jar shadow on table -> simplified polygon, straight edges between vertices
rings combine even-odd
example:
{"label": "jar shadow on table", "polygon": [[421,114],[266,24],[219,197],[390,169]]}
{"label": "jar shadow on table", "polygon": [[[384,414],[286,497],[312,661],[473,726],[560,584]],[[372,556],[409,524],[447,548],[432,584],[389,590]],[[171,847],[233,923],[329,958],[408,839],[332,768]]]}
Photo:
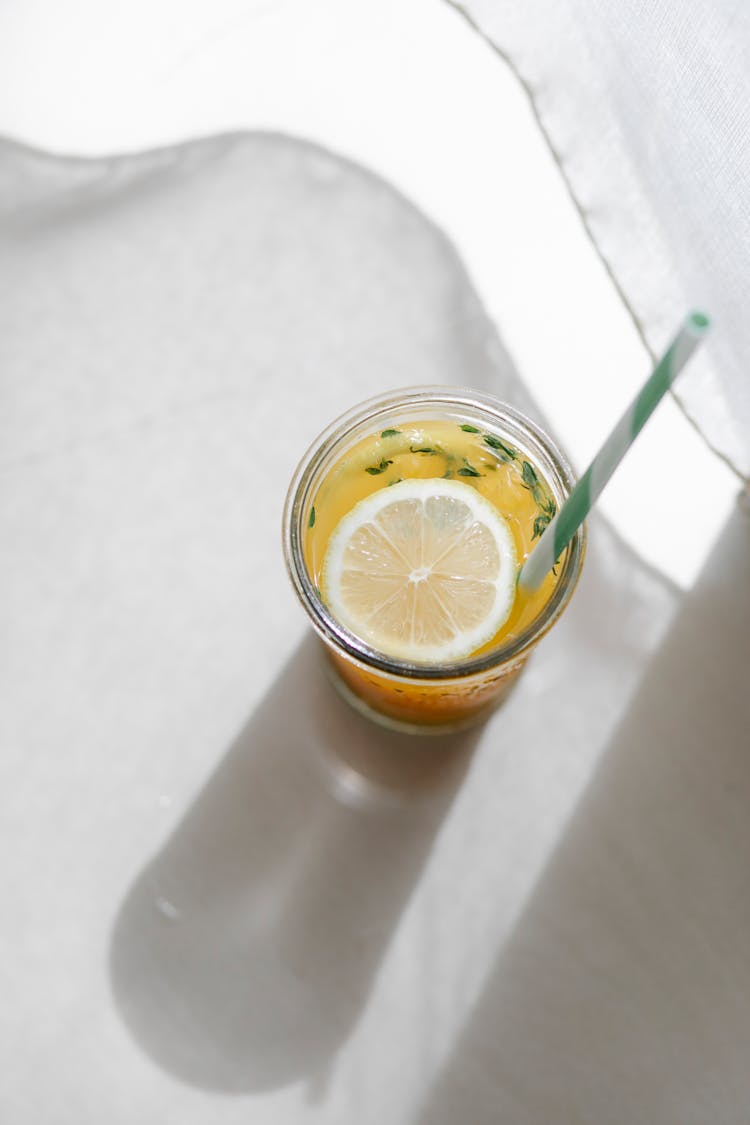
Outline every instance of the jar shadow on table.
{"label": "jar shadow on table", "polygon": [[562,1120],[605,1125],[648,1121],[676,1125],[747,1121],[750,1098],[747,1059],[750,1036],[750,816],[750,702],[746,684],[750,655],[750,589],[746,580],[750,550],[750,521],[732,520],[694,588],[686,596],[665,641],[652,660],[626,716],[622,720],[513,932],[500,950],[478,1001],[415,1121],[422,1125],[453,1125],[463,1119],[475,1125],[533,1125]]}
{"label": "jar shadow on table", "polygon": [[112,987],[119,1012],[136,1041],[163,1068],[189,1084],[237,1094],[279,1087],[307,1077],[318,1081],[358,1021],[402,913],[421,874],[436,835],[469,765],[477,731],[423,739],[392,733],[367,722],[340,700],[327,680],[316,640],[309,636],[299,646],[171,837],[136,879],[120,909],[113,930],[110,961]]}

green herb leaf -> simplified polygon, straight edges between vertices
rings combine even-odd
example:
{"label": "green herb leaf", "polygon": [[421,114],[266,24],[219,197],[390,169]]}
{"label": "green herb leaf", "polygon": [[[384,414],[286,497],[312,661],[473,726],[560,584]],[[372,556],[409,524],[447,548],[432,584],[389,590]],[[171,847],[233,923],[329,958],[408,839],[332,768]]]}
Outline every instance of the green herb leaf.
{"label": "green herb leaf", "polygon": [[308,528],[313,528],[315,524],[316,516],[316,511],[313,505],[310,510],[308,521]]}
{"label": "green herb leaf", "polygon": [[371,475],[378,475],[384,472],[393,462],[392,460],[387,460],[383,458],[377,466],[370,466],[365,469],[366,472]]}
{"label": "green herb leaf", "polygon": [[522,478],[526,487],[533,489],[538,483],[538,478],[535,470],[531,464],[525,460],[522,463]]}
{"label": "green herb leaf", "polygon": [[390,487],[394,485],[403,481],[403,478],[399,477],[388,482],[388,487]]}
{"label": "green herb leaf", "polygon": [[458,475],[466,477],[480,477],[482,474],[475,469],[465,458],[465,463],[463,467],[458,470]]}
{"label": "green herb leaf", "polygon": [[424,454],[433,455],[438,452],[435,448],[426,446],[422,447],[418,447],[410,446],[410,452],[415,453],[420,453]]}
{"label": "green herb leaf", "polygon": [[469,424],[462,424],[460,427],[461,430],[468,433],[478,433],[479,429],[476,427]]}
{"label": "green herb leaf", "polygon": [[443,479],[452,479],[453,477],[453,471],[449,468],[443,475]]}
{"label": "green herb leaf", "polygon": [[517,456],[516,451],[502,442],[499,438],[492,434],[488,433],[484,435],[484,442],[491,448],[503,454],[506,459],[515,460]]}
{"label": "green herb leaf", "polygon": [[556,514],[556,506],[555,502],[546,492],[541,484],[537,482],[531,489],[534,500],[541,512],[545,514],[551,519]]}
{"label": "green herb leaf", "polygon": [[385,438],[398,435],[402,432],[400,430],[393,428],[387,428],[381,432],[381,437]]}
{"label": "green herb leaf", "polygon": [[550,522],[549,516],[542,514],[535,518],[533,528],[532,540],[542,535],[546,529]]}

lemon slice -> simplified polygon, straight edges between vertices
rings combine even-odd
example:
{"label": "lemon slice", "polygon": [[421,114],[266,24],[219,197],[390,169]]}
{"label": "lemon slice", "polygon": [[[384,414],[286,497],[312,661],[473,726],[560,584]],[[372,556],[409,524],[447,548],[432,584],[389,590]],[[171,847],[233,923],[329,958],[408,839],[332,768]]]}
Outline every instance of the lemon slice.
{"label": "lemon slice", "polygon": [[331,536],[324,560],[322,582],[324,596],[334,616],[355,635],[384,654],[413,662],[436,663],[465,657],[490,640],[508,618],[515,596],[516,556],[511,530],[499,512],[470,485],[446,479],[413,479],[381,489],[359,502],[339,523]]}

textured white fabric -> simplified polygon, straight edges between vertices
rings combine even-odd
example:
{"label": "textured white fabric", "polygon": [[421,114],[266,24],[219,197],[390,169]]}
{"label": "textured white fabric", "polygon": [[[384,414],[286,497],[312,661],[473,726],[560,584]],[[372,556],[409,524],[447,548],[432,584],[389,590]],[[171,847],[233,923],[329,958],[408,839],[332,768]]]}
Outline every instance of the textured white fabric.
{"label": "textured white fabric", "polygon": [[[455,743],[422,745],[381,733],[351,712],[330,690],[283,569],[279,531],[286,483],[303,448],[334,414],[378,388],[406,383],[471,380],[533,410],[451,245],[385,182],[311,145],[281,137],[246,134],[111,160],[58,160],[8,144],[0,148],[1,387],[0,786],[2,1118],[20,1125],[82,1125],[212,1121],[261,1125],[410,1125],[455,1077],[476,1086],[461,1044],[480,1018],[482,1078],[463,1118],[478,1122],[491,1111],[501,1071],[481,998],[584,786],[611,739],[675,611],[676,594],[595,520],[584,574],[569,611],[541,645],[506,706],[481,732]],[[559,1103],[534,1101],[535,1034],[526,1027],[519,1120],[548,1125]],[[684,1073],[667,1058],[664,1099],[643,1101],[644,1119],[677,1125]],[[725,838],[731,793],[705,809],[696,783],[697,820],[734,856],[746,819]],[[630,969],[606,928],[608,875],[615,881],[621,862],[615,847],[602,859],[603,955]],[[646,726],[632,786],[648,795],[648,743],[662,737]],[[741,906],[721,916],[721,933],[734,944],[746,917]],[[580,1087],[599,1125],[611,1099]],[[716,733],[727,740],[742,716],[729,706]],[[686,1023],[683,1032],[700,1049],[703,1033]],[[633,943],[646,940],[635,918]],[[649,1027],[634,1014],[634,1034]]]}
{"label": "textured white fabric", "polygon": [[660,350],[688,308],[700,305],[712,315],[715,325],[711,339],[675,387],[678,398],[710,443],[744,475],[750,474],[750,315],[750,8],[740,0],[715,0],[711,3],[638,0],[562,0],[553,4],[538,0],[466,0],[461,6],[513,65],[523,79],[590,232],[653,349]]}

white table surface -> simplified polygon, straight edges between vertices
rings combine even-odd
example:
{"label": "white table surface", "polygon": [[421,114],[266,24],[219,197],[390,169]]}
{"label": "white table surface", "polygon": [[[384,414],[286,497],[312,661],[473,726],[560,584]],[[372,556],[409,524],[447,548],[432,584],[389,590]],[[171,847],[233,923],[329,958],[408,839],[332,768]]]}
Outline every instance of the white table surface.
{"label": "white table surface", "polygon": [[[110,205],[84,205],[108,184],[133,184],[153,165],[52,162],[21,151],[3,165],[41,185],[42,209],[64,189],[83,203],[78,231],[53,213],[46,231],[3,211],[11,301],[5,303],[1,517],[3,914],[0,1115],[5,1123],[260,1122],[260,1125],[746,1122],[750,1088],[744,1050],[750,1037],[750,518],[729,505],[730,486],[700,445],[700,475],[723,497],[698,515],[703,544],[683,566],[683,553],[656,552],[686,594],[631,553],[602,521],[593,523],[587,574],[571,607],[504,708],[481,732],[448,745],[389,738],[352,715],[329,691],[279,561],[278,517],[286,481],[302,443],[339,407],[364,394],[384,358],[409,362],[417,382],[470,364],[477,380],[523,396],[501,344],[509,345],[525,382],[580,459],[587,439],[545,373],[546,357],[529,308],[556,310],[561,364],[572,373],[591,344],[563,331],[559,278],[575,261],[582,291],[595,293],[607,331],[616,329],[637,381],[645,360],[574,225],[541,170],[531,124],[508,93],[513,157],[496,173],[506,193],[534,182],[556,238],[531,239],[523,207],[492,231],[464,223],[466,183],[479,165],[469,139],[444,179],[434,175],[446,128],[452,145],[467,133],[465,112],[450,118],[444,44],[477,60],[443,9],[327,5],[291,46],[272,5],[135,7],[129,16],[81,3],[9,5],[0,14],[3,68],[0,130],[38,146],[94,155],[243,126],[273,125],[311,137],[377,169],[448,230],[501,334],[478,312],[472,285],[438,232],[409,211],[412,276],[425,282],[418,301],[398,299],[394,246],[352,210],[322,258],[357,244],[362,290],[387,277],[381,304],[366,307],[394,332],[353,371],[370,321],[347,318],[349,287],[333,272],[312,349],[290,340],[272,380],[237,383],[242,371],[259,370],[263,332],[244,343],[241,297],[262,291],[249,268],[244,292],[225,310],[225,350],[191,303],[189,254],[176,271],[170,342],[153,358],[161,296],[134,282],[147,235],[158,255],[174,259],[174,229],[138,202],[131,226]],[[411,87],[404,67],[390,72],[400,97],[370,110],[346,102],[331,75],[343,56],[337,35],[358,44],[402,44],[403,59],[416,57],[416,27],[430,27],[440,82]],[[284,111],[247,61],[262,25],[298,73],[322,55],[331,65],[313,87],[328,96],[286,98]],[[198,232],[196,192],[211,183],[212,160],[188,156],[185,194],[167,159],[169,214]],[[328,157],[308,166],[330,190],[371,214],[373,185],[354,168],[330,189]],[[449,284],[471,315],[430,330]],[[296,247],[317,236],[309,220],[287,251],[300,292],[309,292]],[[518,241],[551,265],[506,270],[495,244],[512,247],[505,260],[522,262]],[[643,499],[637,471],[621,485],[634,513]],[[591,399],[592,426],[623,403]],[[376,49],[353,52],[351,88]],[[676,427],[656,434],[674,452],[687,440]],[[445,97],[433,131],[425,91]],[[717,547],[696,579],[715,531],[726,520]],[[425,147],[416,155],[410,129],[421,125]],[[131,377],[123,378],[125,349],[135,348]]]}
{"label": "white table surface", "polygon": [[[0,133],[57,152],[95,156],[132,151],[243,128],[279,130],[315,141],[382,174],[446,231],[456,244],[509,351],[575,463],[582,470],[646,376],[650,364],[629,319],[584,231],[515,76],[443,0],[332,0],[142,0],[116,7],[93,0],[73,0],[61,6],[42,0],[15,0],[0,7]],[[717,458],[708,456],[701,440],[671,400],[665,400],[601,500],[602,509],[631,546],[685,589],[693,582],[732,508],[737,482]],[[653,485],[654,464],[679,464],[684,487],[670,495],[670,520]],[[611,201],[588,200],[602,217]]]}

